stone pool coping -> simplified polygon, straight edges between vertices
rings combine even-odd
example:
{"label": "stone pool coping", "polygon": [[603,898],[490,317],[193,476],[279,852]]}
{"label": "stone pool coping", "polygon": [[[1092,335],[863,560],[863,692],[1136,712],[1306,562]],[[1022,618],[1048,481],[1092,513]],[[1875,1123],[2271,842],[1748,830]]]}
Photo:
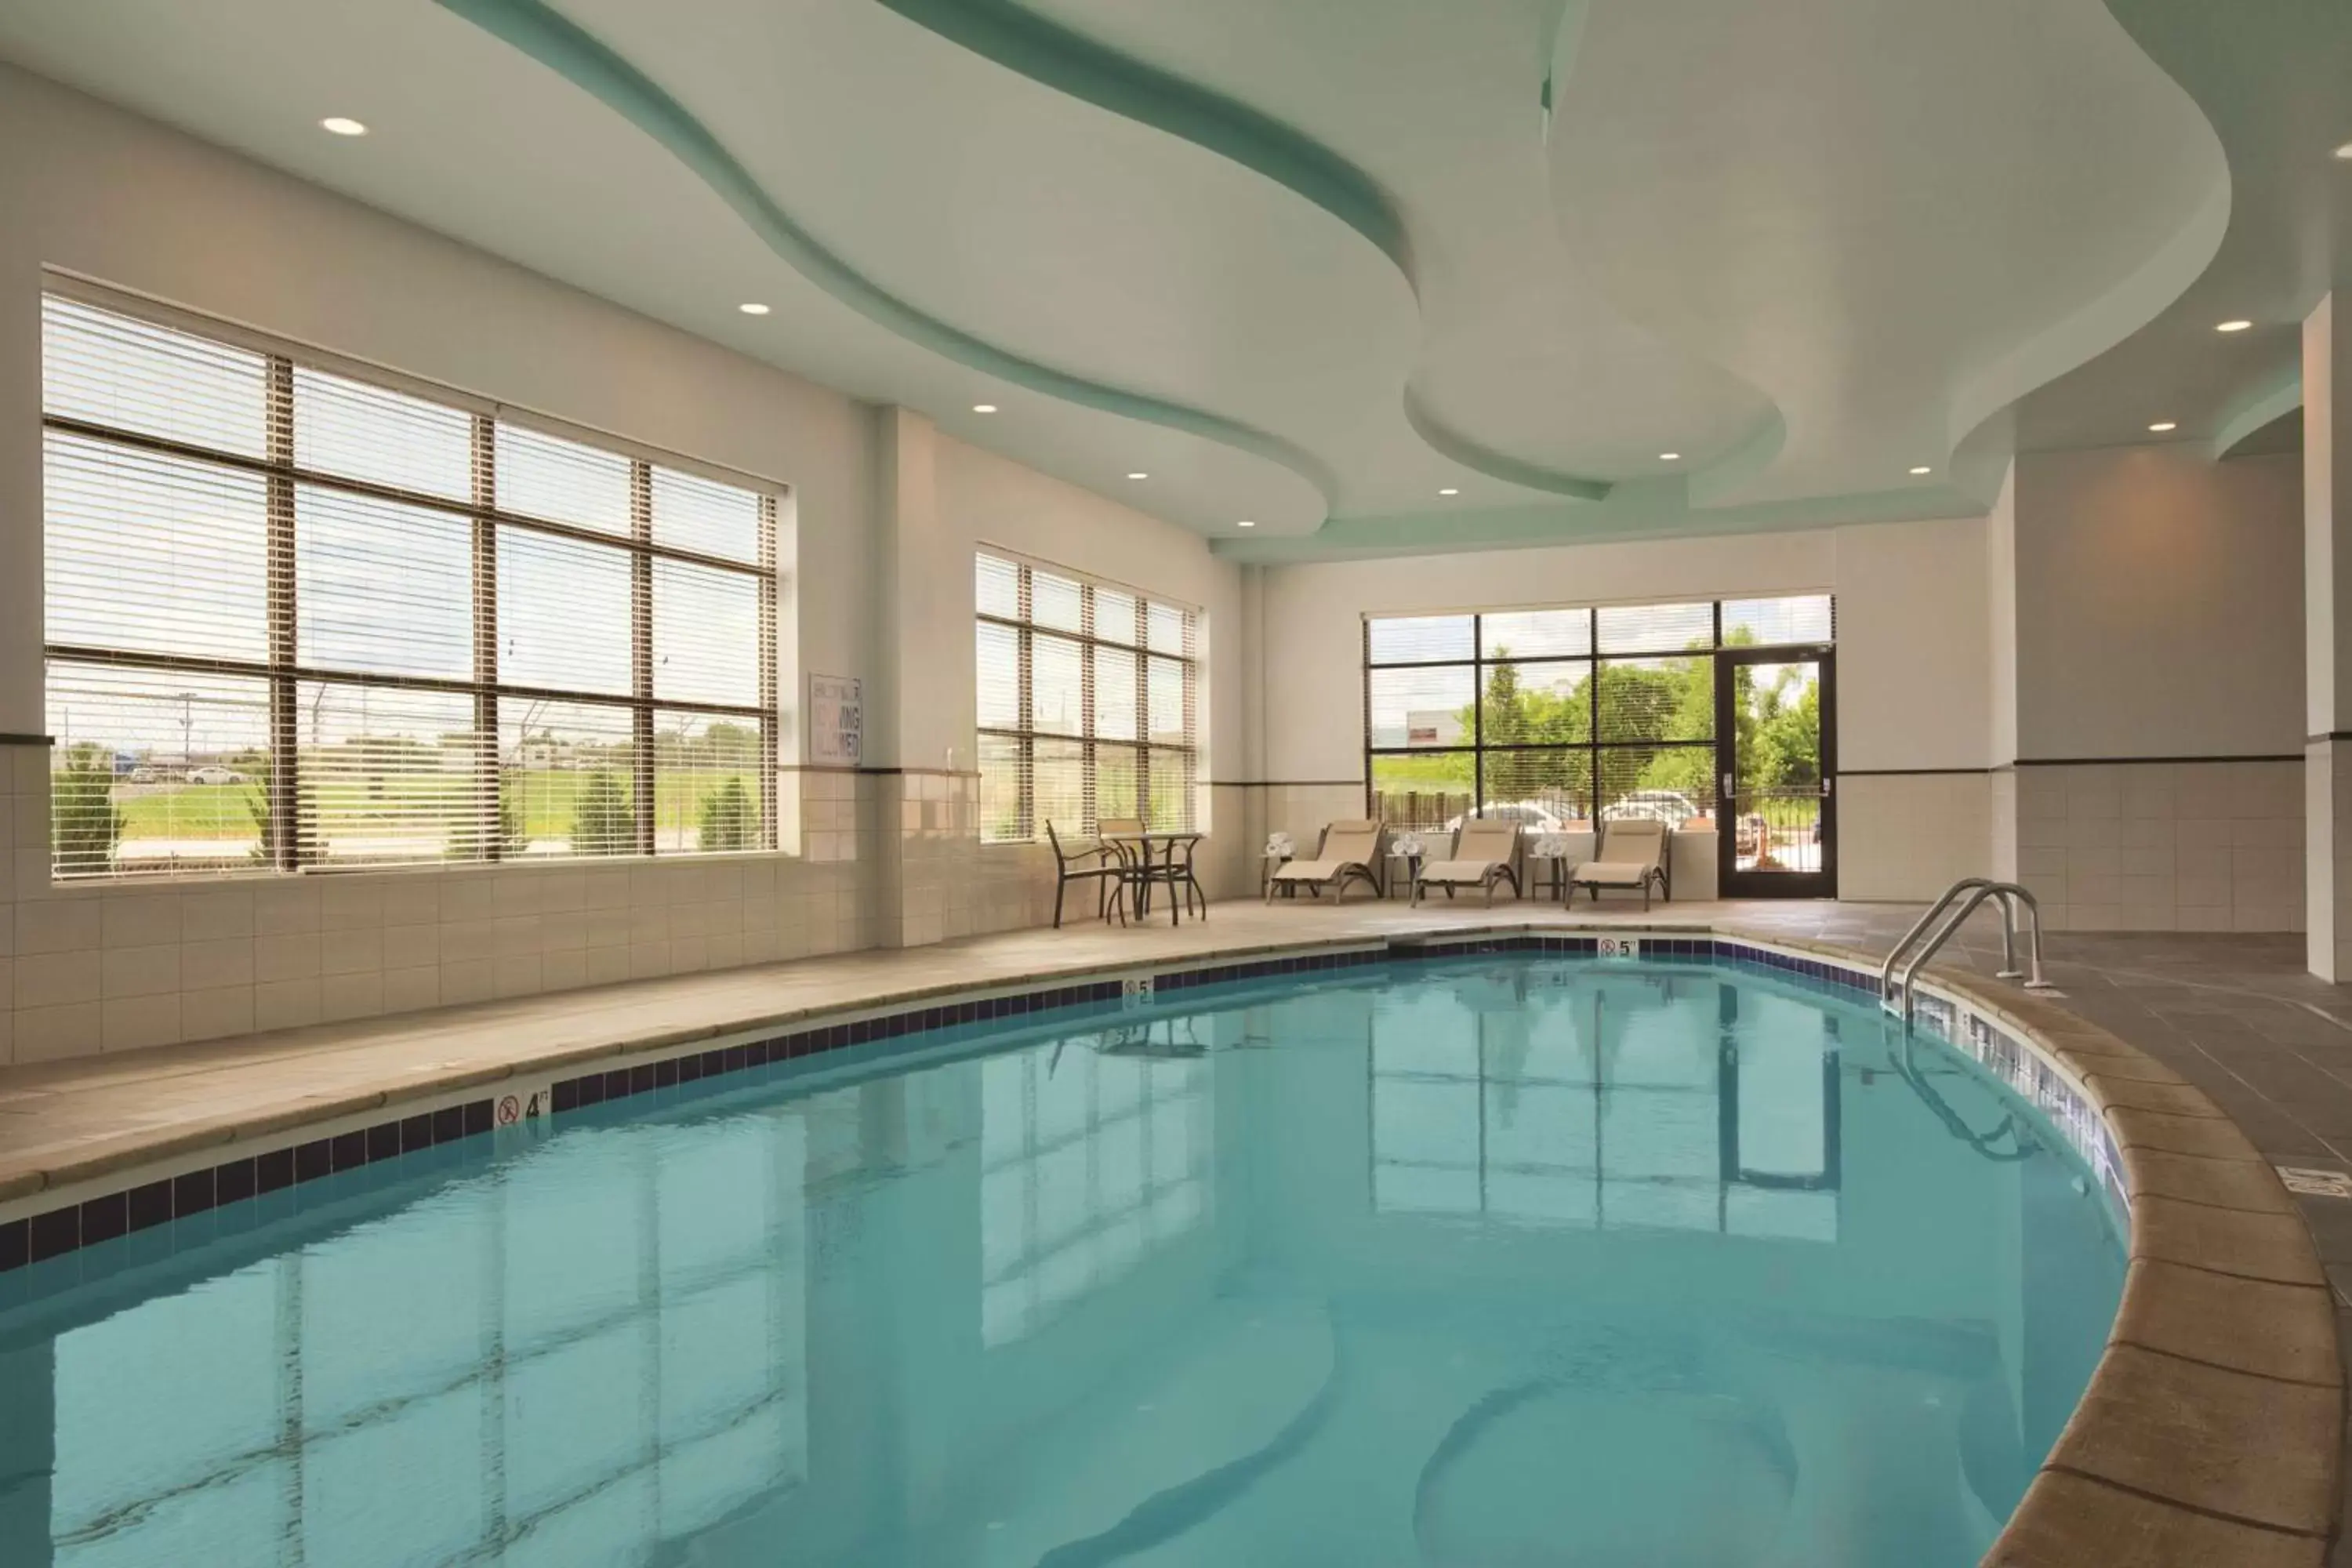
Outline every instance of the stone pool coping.
{"label": "stone pool coping", "polygon": [[[2021,989],[1938,969],[1920,987],[2021,1040],[2090,1106],[2110,1139],[2129,1216],[2128,1272],[2107,1348],[2075,1412],[1985,1563],[2014,1568],[2096,1563],[2131,1568],[2227,1563],[2251,1568],[2321,1568],[2336,1528],[2346,1387],[2330,1290],[2305,1226],[2274,1171],[2223,1112],[2185,1079],[2119,1037]],[[1827,943],[1674,921],[1570,922],[1504,919],[1468,923],[1434,920],[1340,931],[1052,962],[905,984],[905,961],[867,963],[874,983],[804,1005],[682,1025],[609,1008],[604,1036],[482,1059],[412,1064],[400,1072],[362,1071],[335,1087],[190,1113],[100,1138],[0,1153],[0,1269],[23,1264],[39,1220],[73,1215],[72,1248],[169,1218],[173,1203],[206,1207],[246,1195],[226,1173],[260,1167],[264,1190],[488,1131],[508,1094],[553,1111],[944,1025],[1115,1001],[1139,977],[1185,974],[1193,984],[1368,963],[1405,949],[1528,939],[1576,943],[1615,935],[1706,939],[1875,975],[1870,956]],[[494,1030],[516,1010],[495,1005],[446,1016],[445,1037]],[[268,1060],[257,1043],[238,1042],[210,1053],[178,1053],[199,1066]]]}

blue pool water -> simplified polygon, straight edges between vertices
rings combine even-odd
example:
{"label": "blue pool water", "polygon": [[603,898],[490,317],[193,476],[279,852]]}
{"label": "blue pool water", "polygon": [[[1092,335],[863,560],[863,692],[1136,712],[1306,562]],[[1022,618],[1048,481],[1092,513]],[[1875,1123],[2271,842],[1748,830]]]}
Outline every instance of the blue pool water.
{"label": "blue pool water", "polygon": [[0,1563],[87,1568],[210,1564],[828,1565],[1562,1564],[1929,1568],[1976,1562],[2070,1412],[2102,1348],[2123,1279],[2115,1216],[2062,1140],[1944,1046],[1900,1043],[1851,999],[1725,968],[1496,956],[1366,969],[973,1028],[690,1085],[348,1173],[16,1271],[0,1321]]}

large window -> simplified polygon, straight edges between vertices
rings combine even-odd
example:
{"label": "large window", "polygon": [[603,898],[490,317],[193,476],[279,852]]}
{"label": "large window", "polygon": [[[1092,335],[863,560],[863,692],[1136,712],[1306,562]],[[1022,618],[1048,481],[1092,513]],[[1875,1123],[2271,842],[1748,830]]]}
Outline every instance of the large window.
{"label": "large window", "polygon": [[1066,835],[1091,833],[1102,818],[1140,818],[1156,829],[1183,830],[1194,826],[1198,679],[1195,612],[1122,588],[986,552],[976,563],[978,712],[982,838],[995,843],[1041,838],[1048,823]]}
{"label": "large window", "polygon": [[61,877],[243,868],[292,871],[369,865],[756,849],[774,843],[778,495],[519,422],[505,410],[291,352],[51,294],[44,302],[47,686],[56,872]]}
{"label": "large window", "polygon": [[[1634,605],[1365,619],[1364,633],[1368,803],[1372,812],[1397,827],[1440,828],[1473,814],[1506,816],[1539,829],[1604,815],[1656,816],[1677,828],[1717,809],[1717,650],[1726,647],[1827,644],[1832,635],[1832,606],[1827,595],[1754,600]],[[1742,706],[1740,724],[1756,721]]]}

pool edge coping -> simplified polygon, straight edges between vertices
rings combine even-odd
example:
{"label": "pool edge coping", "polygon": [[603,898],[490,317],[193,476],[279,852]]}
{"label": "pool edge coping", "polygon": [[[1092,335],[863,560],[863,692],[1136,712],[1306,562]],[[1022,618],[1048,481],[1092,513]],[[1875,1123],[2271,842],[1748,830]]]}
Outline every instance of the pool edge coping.
{"label": "pool edge coping", "polygon": [[[1960,1039],[1972,1016],[2036,1058],[2095,1115],[2121,1185],[2128,1271],[2105,1350],[2069,1421],[1983,1562],[2015,1568],[2099,1562],[2156,1565],[2212,1561],[2319,1567],[2336,1534],[2345,1430],[2345,1379],[2331,1290],[2305,1224],[2273,1166],[2212,1100],[2130,1042],[2030,992],[1939,969],[1916,988],[1961,1047],[1998,1077],[1995,1039]],[[1046,965],[991,980],[879,986],[866,995],[429,1074],[125,1135],[74,1158],[0,1176],[0,1269],[36,1218],[96,1206],[112,1229],[75,1238],[70,1251],[142,1228],[130,1222],[202,1174],[204,1208],[215,1204],[214,1173],[268,1161],[276,1189],[397,1154],[410,1129],[424,1148],[494,1130],[500,1085],[547,1097],[550,1116],[677,1083],[945,1026],[1120,999],[1140,982],[1188,984],[1343,968],[1423,951],[1502,952],[1525,940],[1591,944],[1603,936],[1727,944],[1837,969],[1874,984],[1876,960],[1832,943],[1722,930],[1714,921],[1579,924],[1506,920],[1473,926],[1450,924],[1280,942],[1249,941],[1179,955]],[[2152,1237],[2142,1199],[2179,1215]],[[576,1086],[594,1080],[597,1098],[581,1100]]]}

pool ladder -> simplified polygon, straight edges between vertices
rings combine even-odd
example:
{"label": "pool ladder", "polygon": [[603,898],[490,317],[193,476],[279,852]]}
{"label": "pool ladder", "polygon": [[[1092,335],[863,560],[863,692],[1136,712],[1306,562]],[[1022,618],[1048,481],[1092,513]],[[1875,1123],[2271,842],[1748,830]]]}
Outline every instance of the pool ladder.
{"label": "pool ladder", "polygon": [[[1988,899],[1997,901],[2002,922],[2003,963],[1998,977],[2009,980],[2023,979],[2027,990],[2052,989],[2042,972],[2042,930],[2037,901],[2029,890],[2018,884],[1975,877],[1958,879],[1907,931],[1887,956],[1880,971],[1882,1007],[1890,1012],[1897,1011],[1895,997],[1901,995],[1900,1014],[1906,1026],[1913,1017],[1914,981],[1919,971]],[[2017,911],[2021,905],[2026,914],[2029,938],[2029,970],[2019,970],[2017,950]]]}

